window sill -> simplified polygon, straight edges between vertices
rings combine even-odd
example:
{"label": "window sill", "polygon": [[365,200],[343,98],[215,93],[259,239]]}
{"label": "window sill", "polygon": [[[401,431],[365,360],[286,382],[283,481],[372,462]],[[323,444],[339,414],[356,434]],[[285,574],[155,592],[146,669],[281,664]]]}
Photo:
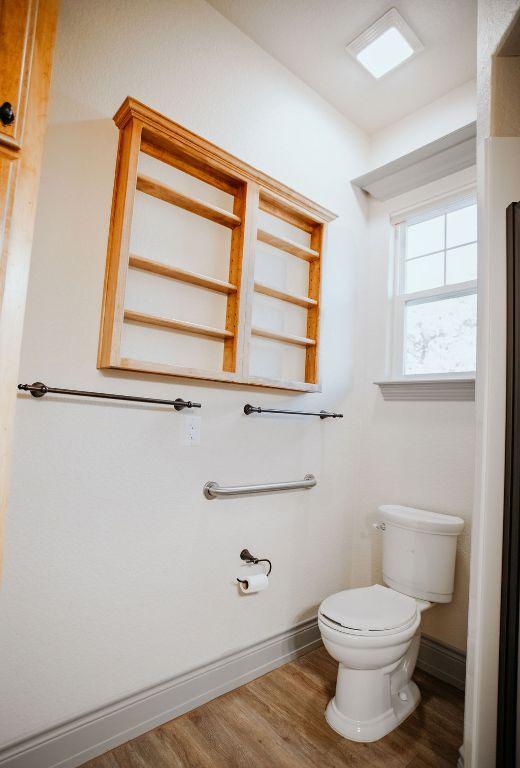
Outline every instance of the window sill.
{"label": "window sill", "polygon": [[399,379],[374,382],[380,388],[383,398],[388,401],[475,401],[475,377],[470,378],[420,379]]}

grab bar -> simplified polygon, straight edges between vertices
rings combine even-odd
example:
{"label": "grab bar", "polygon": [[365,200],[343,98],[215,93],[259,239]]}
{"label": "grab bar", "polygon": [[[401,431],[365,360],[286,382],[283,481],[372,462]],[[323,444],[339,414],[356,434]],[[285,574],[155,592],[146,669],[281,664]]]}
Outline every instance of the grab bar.
{"label": "grab bar", "polygon": [[311,474],[306,474],[303,480],[264,484],[254,485],[220,487],[217,482],[211,481],[207,482],[204,486],[203,491],[204,496],[209,500],[220,497],[227,497],[284,491],[305,489],[309,489],[317,485],[317,479]]}

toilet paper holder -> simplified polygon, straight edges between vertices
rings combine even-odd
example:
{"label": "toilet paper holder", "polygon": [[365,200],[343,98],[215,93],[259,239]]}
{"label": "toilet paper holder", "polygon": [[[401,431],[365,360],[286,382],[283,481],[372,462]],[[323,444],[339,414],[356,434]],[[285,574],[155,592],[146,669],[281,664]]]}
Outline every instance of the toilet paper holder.
{"label": "toilet paper holder", "polygon": [[[270,560],[266,558],[258,558],[251,554],[248,549],[243,549],[240,554],[240,558],[244,561],[249,564],[257,564],[261,562],[267,562],[269,567],[266,575],[268,578],[272,570],[272,564]],[[246,584],[248,583],[247,579],[241,579],[237,577],[237,582]]]}

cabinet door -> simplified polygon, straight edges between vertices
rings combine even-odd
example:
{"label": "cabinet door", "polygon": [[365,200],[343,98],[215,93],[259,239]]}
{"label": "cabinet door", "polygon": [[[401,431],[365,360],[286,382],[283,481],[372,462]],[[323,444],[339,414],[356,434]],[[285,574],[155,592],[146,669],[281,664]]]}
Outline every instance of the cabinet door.
{"label": "cabinet door", "polygon": [[14,179],[17,169],[17,161],[5,156],[0,149],[0,308],[2,303],[1,297],[3,296],[4,278],[6,266],[4,255],[4,245],[8,234],[8,230],[12,201],[12,194]]}
{"label": "cabinet door", "polygon": [[0,0],[0,39],[2,44],[0,74],[0,142],[16,149],[21,146],[27,97],[27,88],[34,41],[35,24],[38,7],[38,0]]}
{"label": "cabinet door", "polygon": [[9,101],[15,113],[15,120],[5,127],[0,120],[0,560],[2,543],[1,532],[8,494],[11,450],[18,375],[18,366],[39,179],[57,13],[57,0],[0,0],[0,109],[5,101]]}

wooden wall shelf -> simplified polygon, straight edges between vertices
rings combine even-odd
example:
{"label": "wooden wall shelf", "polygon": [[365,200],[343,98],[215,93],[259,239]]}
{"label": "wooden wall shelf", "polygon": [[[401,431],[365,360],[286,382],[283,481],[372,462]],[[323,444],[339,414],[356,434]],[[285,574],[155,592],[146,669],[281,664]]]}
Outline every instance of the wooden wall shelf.
{"label": "wooden wall shelf", "polygon": [[277,289],[255,281],[254,286],[255,292],[306,308],[317,306],[317,300],[302,296],[295,295],[284,292]]}
{"label": "wooden wall shelf", "polygon": [[281,250],[310,262],[320,258],[320,253],[317,251],[299,244],[289,239],[279,236],[273,234],[258,228],[257,235],[258,240]]}
{"label": "wooden wall shelf", "polygon": [[144,258],[139,256],[131,255],[129,259],[129,265],[130,267],[157,274],[211,290],[225,294],[233,293],[237,291],[237,286],[227,282],[211,277],[192,272]]}
{"label": "wooden wall shelf", "polygon": [[308,347],[315,346],[317,342],[315,339],[302,337],[296,335],[279,332],[269,329],[257,327],[253,326],[251,330],[252,335],[299,346]]}
{"label": "wooden wall shelf", "polygon": [[219,329],[190,322],[156,316],[125,309],[124,315],[124,319],[131,322],[155,326],[199,335],[211,338],[222,339],[231,339],[234,335],[233,333],[224,329]]}
{"label": "wooden wall shelf", "polygon": [[[120,132],[105,280],[98,360],[98,368],[118,369],[254,385],[310,392],[319,390],[318,356],[321,265],[323,260],[325,227],[336,215],[135,100],[128,97],[113,118]],[[224,280],[155,260],[152,253],[130,254],[130,240],[136,191],[156,198],[231,230],[228,279]],[[140,312],[125,306],[126,279],[129,267],[222,294],[226,297],[225,327],[217,328],[176,318]],[[138,323],[179,333],[192,334],[223,342],[222,367],[218,370],[208,370],[181,365],[134,359],[121,353],[124,323]],[[255,280],[255,255],[258,241],[308,262],[308,291],[306,297]],[[305,348],[305,370],[301,380],[276,379],[254,375],[250,371],[251,337],[262,337],[276,343],[296,345]],[[138,163],[141,152],[233,197],[232,210],[226,210],[187,194],[139,172]],[[306,313],[306,336],[252,325],[252,306],[255,293],[301,307]],[[308,246],[269,231],[265,222],[258,226],[259,210],[306,233]]]}
{"label": "wooden wall shelf", "polygon": [[137,176],[137,190],[157,198],[205,218],[214,222],[233,229],[241,224],[240,218],[234,214],[196,199],[187,196],[157,181],[141,175]]}

